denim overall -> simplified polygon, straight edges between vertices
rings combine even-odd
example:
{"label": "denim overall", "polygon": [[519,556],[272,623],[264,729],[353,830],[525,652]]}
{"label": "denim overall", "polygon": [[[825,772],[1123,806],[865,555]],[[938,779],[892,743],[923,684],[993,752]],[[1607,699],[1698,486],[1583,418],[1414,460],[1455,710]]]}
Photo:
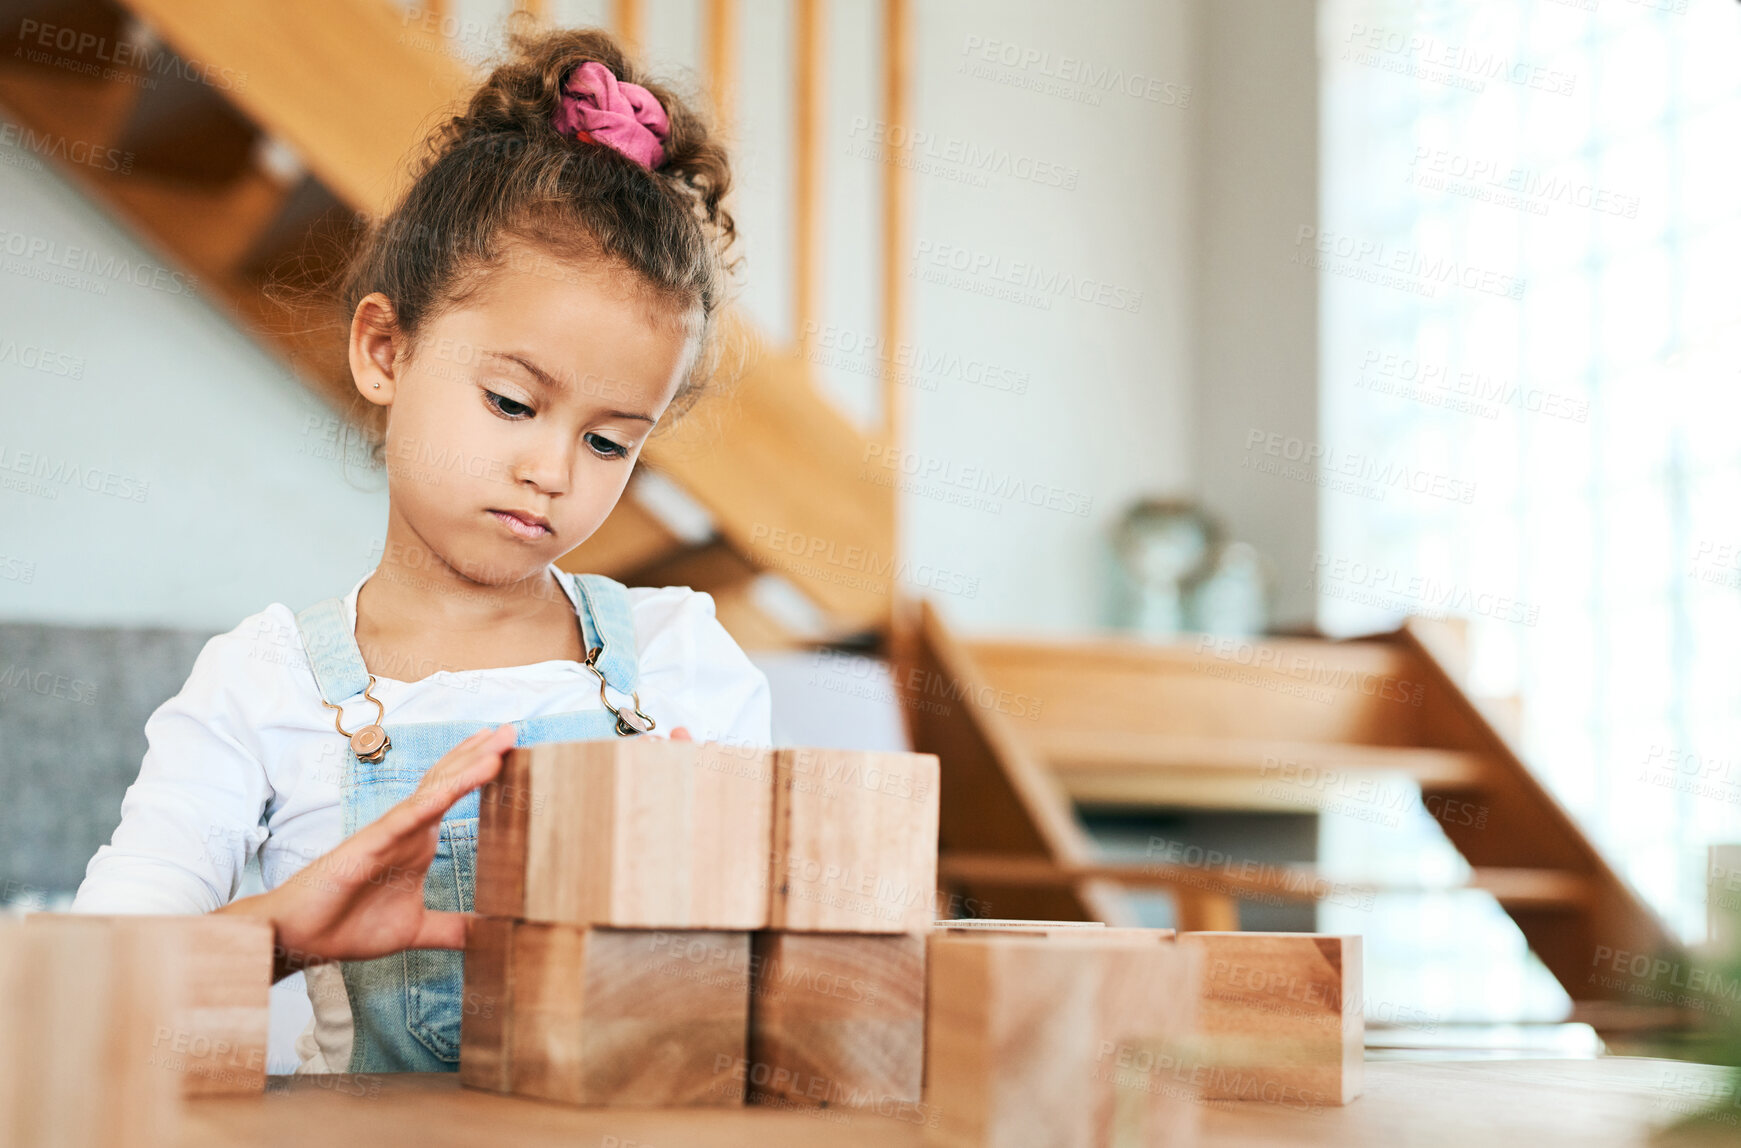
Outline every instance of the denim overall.
{"label": "denim overall", "polygon": [[[355,1026],[349,1072],[458,1071],[463,984],[463,953],[452,950],[408,950],[382,958],[340,963]],[[347,744],[341,787],[343,833],[347,837],[411,794],[426,771],[464,738],[499,723],[464,720],[393,724],[389,713],[382,722],[391,746],[377,763],[362,762]],[[611,704],[631,713],[637,681],[637,653],[630,601],[622,584],[597,574],[577,575],[553,569],[557,577],[569,579],[585,650],[603,648],[595,664],[611,689],[625,696]],[[295,616],[322,698],[336,705],[354,699],[362,705],[363,721],[353,712],[345,715],[347,731],[376,719],[373,704],[360,696],[370,680],[342,597],[331,597],[308,607]],[[426,875],[424,898],[428,909],[469,912],[473,908],[479,793],[473,790],[443,814],[435,857]],[[639,732],[621,727],[611,708],[597,707],[513,721],[517,746],[614,737]]]}

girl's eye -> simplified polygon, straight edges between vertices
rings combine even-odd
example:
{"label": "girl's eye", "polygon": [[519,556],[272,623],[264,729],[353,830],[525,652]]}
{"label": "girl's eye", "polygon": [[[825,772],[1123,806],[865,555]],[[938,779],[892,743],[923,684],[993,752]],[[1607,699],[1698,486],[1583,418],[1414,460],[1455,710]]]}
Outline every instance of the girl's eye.
{"label": "girl's eye", "polygon": [[603,457],[617,459],[625,457],[628,452],[628,448],[604,438],[596,433],[589,433],[584,437],[594,451]]}
{"label": "girl's eye", "polygon": [[486,403],[503,416],[513,419],[518,419],[533,412],[531,407],[502,395],[486,390]]}

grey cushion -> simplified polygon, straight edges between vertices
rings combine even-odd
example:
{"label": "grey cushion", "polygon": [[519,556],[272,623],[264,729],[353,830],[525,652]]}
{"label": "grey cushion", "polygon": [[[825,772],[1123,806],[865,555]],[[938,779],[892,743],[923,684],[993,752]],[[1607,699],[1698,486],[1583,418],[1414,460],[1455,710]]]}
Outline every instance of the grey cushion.
{"label": "grey cushion", "polygon": [[8,621],[0,624],[0,795],[0,901],[55,899],[75,891],[96,848],[108,841],[120,819],[120,804],[126,789],[137,776],[147,745],[144,729],[147,718],[160,704],[180,691],[201,648],[215,632],[121,627],[80,627]]}

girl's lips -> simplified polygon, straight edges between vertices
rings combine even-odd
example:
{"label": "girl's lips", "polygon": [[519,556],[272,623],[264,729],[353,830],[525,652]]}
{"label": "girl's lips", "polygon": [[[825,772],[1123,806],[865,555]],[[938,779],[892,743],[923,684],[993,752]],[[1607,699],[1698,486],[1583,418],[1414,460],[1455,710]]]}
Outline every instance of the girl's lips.
{"label": "girl's lips", "polygon": [[510,513],[491,509],[491,514],[519,537],[527,539],[537,539],[548,535],[550,531],[542,525],[528,522]]}

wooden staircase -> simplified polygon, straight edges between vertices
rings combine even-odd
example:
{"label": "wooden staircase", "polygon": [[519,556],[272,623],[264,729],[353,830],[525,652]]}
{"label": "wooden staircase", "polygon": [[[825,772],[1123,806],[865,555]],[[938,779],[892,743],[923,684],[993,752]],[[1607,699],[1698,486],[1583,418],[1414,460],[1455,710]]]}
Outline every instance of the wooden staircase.
{"label": "wooden staircase", "polygon": [[944,763],[940,874],[952,893],[993,905],[997,915],[1128,920],[1122,888],[1159,888],[1172,894],[1182,928],[1237,928],[1239,900],[1261,897],[1309,901],[1334,896],[1421,891],[1417,885],[1336,883],[1309,868],[1165,855],[1137,864],[1099,860],[1072,811],[1072,803],[1133,809],[1322,809],[1327,798],[1371,803],[1405,790],[1362,783],[1364,778],[1406,778],[1473,872],[1464,886],[1491,892],[1575,1002],[1628,1001],[1623,989],[1591,975],[1600,953],[1672,954],[1681,948],[1673,935],[1611,867],[1526,766],[1494,720],[1463,689],[1454,633],[1418,620],[1380,638],[1356,641],[1195,639],[1169,645],[1108,637],[1089,641],[956,639],[930,602],[902,605],[894,646],[894,671],[915,749],[939,753]]}
{"label": "wooden staircase", "polygon": [[[364,220],[382,215],[407,184],[413,150],[442,117],[459,108],[476,79],[449,47],[387,0],[297,0],[293,3],[240,3],[235,0],[0,0],[0,16],[19,33],[20,54],[0,53],[0,105],[59,170],[134,231],[165,265],[191,275],[201,293],[277,354],[341,417],[353,396],[342,327],[311,327],[273,302],[274,284],[302,288],[322,280],[348,255]],[[652,586],[676,579],[713,593],[722,621],[746,647],[782,646],[861,635],[886,626],[893,578],[894,492],[857,477],[872,441],[824,396],[799,352],[767,345],[745,322],[728,317],[725,326],[742,373],[716,381],[717,394],[650,440],[642,464],[682,491],[702,513],[703,528],[676,529],[634,485],[605,526],[558,564]],[[92,151],[126,159],[107,165],[60,158]]]}

